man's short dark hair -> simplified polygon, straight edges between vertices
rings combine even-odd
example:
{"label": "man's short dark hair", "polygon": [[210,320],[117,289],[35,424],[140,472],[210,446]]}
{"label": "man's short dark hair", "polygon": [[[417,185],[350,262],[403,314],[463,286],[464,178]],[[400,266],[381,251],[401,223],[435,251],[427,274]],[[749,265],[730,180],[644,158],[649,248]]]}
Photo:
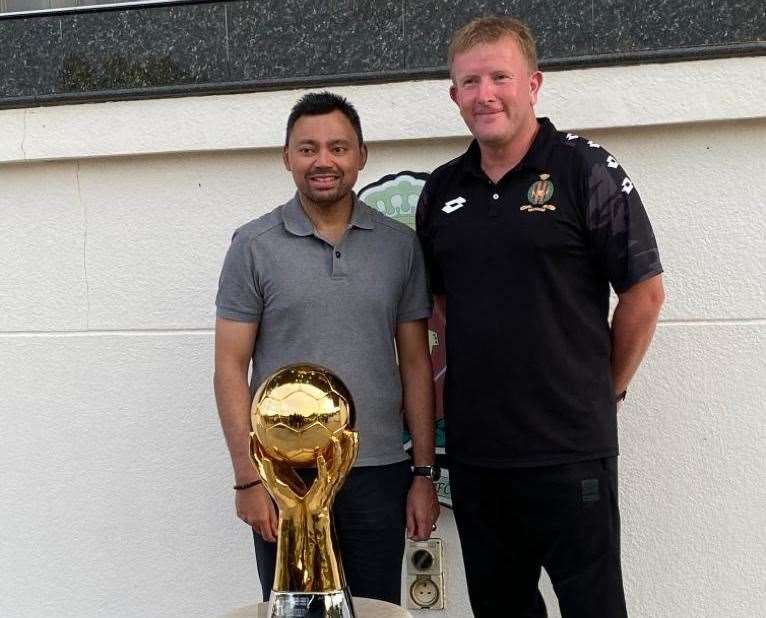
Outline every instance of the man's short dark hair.
{"label": "man's short dark hair", "polygon": [[300,98],[293,107],[287,121],[285,145],[289,144],[289,138],[296,121],[303,116],[324,115],[337,110],[344,114],[349,120],[357,135],[360,146],[364,143],[359,115],[353,105],[344,97],[328,91],[309,93]]}

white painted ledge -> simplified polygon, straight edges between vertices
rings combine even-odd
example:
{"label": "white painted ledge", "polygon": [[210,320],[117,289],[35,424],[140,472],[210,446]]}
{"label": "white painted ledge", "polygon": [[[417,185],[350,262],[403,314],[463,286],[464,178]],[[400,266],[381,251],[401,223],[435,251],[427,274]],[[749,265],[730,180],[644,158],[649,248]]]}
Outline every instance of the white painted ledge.
{"label": "white painted ledge", "polygon": [[[281,147],[285,122],[292,104],[305,90],[284,91],[71,105],[0,111],[0,163],[162,153]],[[560,129],[596,129],[766,117],[766,57],[748,57],[687,62],[561,71],[546,74],[537,114],[552,116]],[[439,138],[467,135],[466,129],[447,93],[449,83],[446,79],[340,87],[332,89],[349,97],[360,111],[367,141]]]}

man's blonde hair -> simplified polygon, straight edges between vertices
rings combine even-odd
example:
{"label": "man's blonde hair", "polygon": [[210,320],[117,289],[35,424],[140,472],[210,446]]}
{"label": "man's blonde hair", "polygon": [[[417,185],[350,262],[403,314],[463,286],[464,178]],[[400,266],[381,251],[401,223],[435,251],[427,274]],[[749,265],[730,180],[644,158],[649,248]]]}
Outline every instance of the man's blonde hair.
{"label": "man's blonde hair", "polygon": [[531,70],[537,71],[537,54],[535,38],[530,28],[523,22],[515,18],[504,16],[492,16],[473,19],[454,33],[448,49],[448,65],[451,73],[454,56],[481,44],[494,43],[503,38],[510,36],[516,41]]}

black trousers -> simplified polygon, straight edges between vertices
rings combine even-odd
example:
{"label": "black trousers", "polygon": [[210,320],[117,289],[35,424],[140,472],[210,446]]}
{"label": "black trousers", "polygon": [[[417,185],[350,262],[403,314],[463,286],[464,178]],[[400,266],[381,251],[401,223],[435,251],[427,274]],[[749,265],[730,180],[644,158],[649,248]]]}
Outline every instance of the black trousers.
{"label": "black trousers", "polygon": [[[333,516],[344,570],[350,593],[355,596],[377,599],[398,605],[401,601],[401,572],[406,530],[406,501],[412,478],[409,460],[390,465],[353,468],[336,497],[333,508]],[[276,561],[276,544],[267,542],[254,532],[255,553],[264,601],[269,598],[273,585]],[[300,473],[308,483],[315,477],[315,470],[301,470]]]}
{"label": "black trousers", "polygon": [[537,585],[542,566],[546,568],[558,598],[562,618],[627,618],[622,579],[620,555],[620,523],[617,494],[617,457],[570,464],[529,468],[492,469],[450,462],[450,483],[456,521],[461,542],[470,602],[476,618],[546,618],[547,612]]}

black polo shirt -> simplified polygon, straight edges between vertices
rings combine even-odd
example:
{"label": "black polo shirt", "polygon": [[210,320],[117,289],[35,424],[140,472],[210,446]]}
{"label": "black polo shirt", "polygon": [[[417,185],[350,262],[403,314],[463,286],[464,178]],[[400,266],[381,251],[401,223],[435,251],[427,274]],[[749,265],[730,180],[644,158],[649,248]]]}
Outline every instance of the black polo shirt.
{"label": "black polo shirt", "polygon": [[448,455],[466,463],[499,467],[555,464],[616,455],[618,450],[614,390],[610,373],[609,286],[619,293],[662,271],[654,235],[638,192],[618,162],[598,144],[570,133],[557,132],[549,120],[539,119],[539,130],[524,159],[495,185],[481,169],[479,145],[474,141],[465,154],[435,170],[423,189],[417,211],[417,230],[423,245],[433,293],[447,296],[447,370],[445,397]]}

